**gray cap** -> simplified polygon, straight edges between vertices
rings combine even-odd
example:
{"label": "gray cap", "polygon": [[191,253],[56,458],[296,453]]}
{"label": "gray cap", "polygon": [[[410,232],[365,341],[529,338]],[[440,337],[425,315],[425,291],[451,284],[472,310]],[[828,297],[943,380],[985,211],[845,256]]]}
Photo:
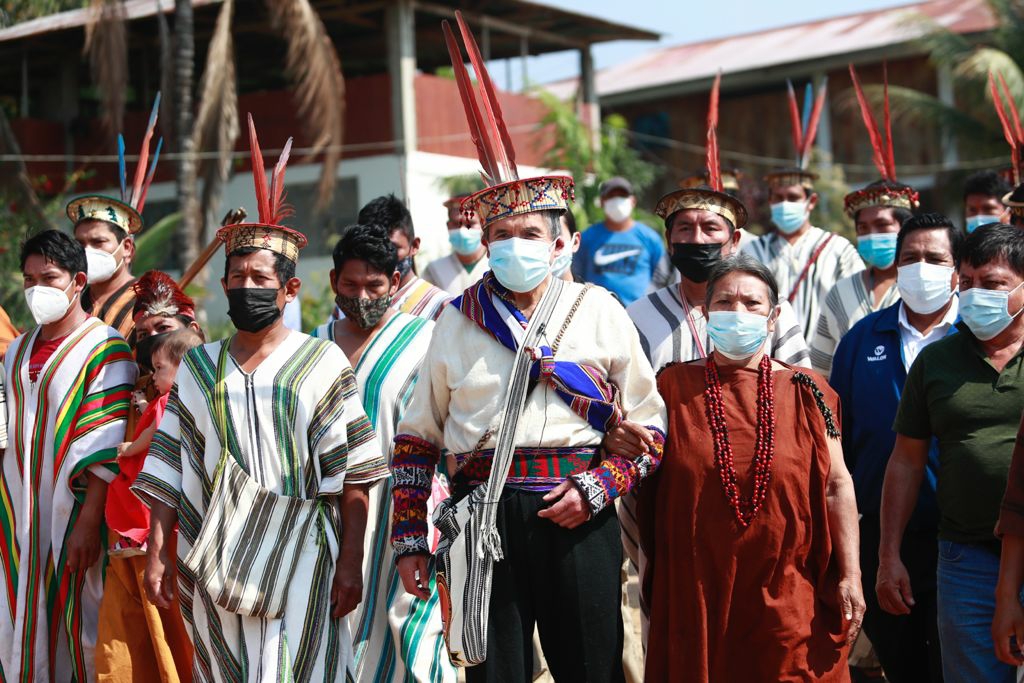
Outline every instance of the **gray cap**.
{"label": "gray cap", "polygon": [[631,183],[625,177],[615,176],[605,181],[600,185],[599,192],[601,198],[603,198],[613,191],[618,190],[625,191],[629,196],[634,194]]}

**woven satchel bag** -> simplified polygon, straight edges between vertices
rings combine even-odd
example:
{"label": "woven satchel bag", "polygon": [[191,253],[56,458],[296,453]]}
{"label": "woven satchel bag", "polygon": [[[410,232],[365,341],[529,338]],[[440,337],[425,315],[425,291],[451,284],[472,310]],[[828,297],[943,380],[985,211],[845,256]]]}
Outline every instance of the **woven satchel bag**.
{"label": "woven satchel bag", "polygon": [[511,465],[515,447],[518,422],[526,401],[532,359],[529,350],[543,334],[562,287],[561,280],[553,279],[528,324],[524,339],[517,350],[496,432],[496,446],[488,480],[459,501],[448,498],[435,510],[433,522],[441,537],[436,553],[437,567],[436,582],[442,614],[445,640],[452,664],[460,667],[473,666],[486,660],[488,617],[494,562],[502,559],[501,541],[496,524],[497,505]]}
{"label": "woven satchel bag", "polygon": [[229,340],[223,343],[218,363],[213,408],[223,450],[214,475],[213,489],[198,537],[183,562],[216,604],[227,611],[242,615],[272,619],[284,617],[288,589],[295,572],[299,556],[313,522],[320,510],[320,501],[280,495],[266,489],[250,476],[229,453],[227,446],[226,399],[224,368]]}

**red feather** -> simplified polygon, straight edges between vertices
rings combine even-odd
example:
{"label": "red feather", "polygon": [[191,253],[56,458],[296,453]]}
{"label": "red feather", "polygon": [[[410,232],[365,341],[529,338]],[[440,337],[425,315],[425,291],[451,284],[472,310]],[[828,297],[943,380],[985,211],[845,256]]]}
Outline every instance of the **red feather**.
{"label": "red feather", "polygon": [[896,180],[894,148],[891,123],[891,118],[888,91],[887,62],[883,62],[883,86],[884,108],[884,121],[886,140],[886,152],[885,159],[890,180]]}
{"label": "red feather", "polygon": [[717,128],[719,117],[719,107],[721,72],[716,75],[711,92],[707,120],[706,165],[708,169],[708,184],[714,191],[723,192],[719,161],[719,152],[717,136]]}
{"label": "red feather", "polygon": [[855,69],[851,63],[849,70],[864,123],[867,130],[872,148],[872,159],[874,164],[884,180],[894,180],[889,177],[887,164],[885,164],[881,139],[876,121],[858,80]]}
{"label": "red feather", "polygon": [[801,168],[806,168],[818,129],[820,119],[827,94],[827,81],[822,84],[818,92],[808,124],[807,129],[804,133],[803,146],[800,151],[801,163]]}
{"label": "red feather", "polygon": [[803,133],[798,103],[794,89],[791,81],[787,79],[787,90],[789,109],[791,127],[794,149],[799,157],[803,148]]}
{"label": "red feather", "polygon": [[259,222],[263,224],[270,224],[272,219],[264,162],[251,113],[248,113],[248,120],[252,169],[254,180]]}
{"label": "red feather", "polygon": [[135,206],[138,199],[142,197],[142,187],[146,174],[150,145],[157,121],[159,111],[160,97],[160,93],[158,92],[153,106],[146,131],[142,143],[136,168],[129,204]]}
{"label": "red feather", "polygon": [[1015,130],[1011,126],[1006,113],[1001,96],[997,88],[994,75],[990,72],[989,83],[994,105],[1006,140],[1010,147],[1011,153],[1011,163],[1015,182],[1020,182],[1019,174],[1020,158],[1020,143],[1015,137]]}
{"label": "red feather", "polygon": [[462,56],[459,46],[448,22],[443,20],[442,26],[456,81],[466,114],[471,136],[484,172],[486,184],[490,185],[500,182],[500,173],[489,138],[487,129],[483,125],[481,115]]}
{"label": "red feather", "polygon": [[494,156],[498,162],[502,172],[501,182],[519,179],[515,159],[515,152],[503,118],[496,92],[477,44],[473,35],[463,18],[461,12],[456,10],[456,18],[469,56],[481,88],[484,110],[487,116],[486,123],[491,134],[488,138],[501,144],[495,145]]}
{"label": "red feather", "polygon": [[998,75],[1003,92],[1006,98],[1007,104],[1010,110],[1011,115],[1017,140],[1019,144],[1024,144],[1024,131],[1021,124],[1019,115],[1015,100],[1010,91],[1002,74],[1000,72]]}
{"label": "red feather", "polygon": [[291,209],[283,204],[285,171],[289,158],[293,140],[289,138],[281,152],[279,159],[272,173],[270,192],[270,212],[272,224],[279,225],[284,218],[292,214]]}

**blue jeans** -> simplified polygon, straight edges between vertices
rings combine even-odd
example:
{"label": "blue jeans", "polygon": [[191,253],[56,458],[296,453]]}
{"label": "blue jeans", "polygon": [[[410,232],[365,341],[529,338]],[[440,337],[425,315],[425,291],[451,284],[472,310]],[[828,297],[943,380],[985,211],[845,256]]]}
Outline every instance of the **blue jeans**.
{"label": "blue jeans", "polygon": [[990,629],[995,609],[995,590],[999,569],[999,556],[991,549],[975,544],[962,544],[940,539],[937,578],[937,605],[944,683],[1013,683],[1016,679],[1015,668],[999,662],[996,657]]}

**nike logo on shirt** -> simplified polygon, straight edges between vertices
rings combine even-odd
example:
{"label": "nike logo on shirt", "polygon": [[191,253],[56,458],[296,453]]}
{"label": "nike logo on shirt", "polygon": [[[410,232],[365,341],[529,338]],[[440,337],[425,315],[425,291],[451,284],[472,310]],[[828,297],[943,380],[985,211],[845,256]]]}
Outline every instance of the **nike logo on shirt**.
{"label": "nike logo on shirt", "polygon": [[595,266],[602,267],[621,260],[632,257],[637,256],[641,254],[641,249],[636,249],[607,253],[602,248],[594,253],[593,261]]}

